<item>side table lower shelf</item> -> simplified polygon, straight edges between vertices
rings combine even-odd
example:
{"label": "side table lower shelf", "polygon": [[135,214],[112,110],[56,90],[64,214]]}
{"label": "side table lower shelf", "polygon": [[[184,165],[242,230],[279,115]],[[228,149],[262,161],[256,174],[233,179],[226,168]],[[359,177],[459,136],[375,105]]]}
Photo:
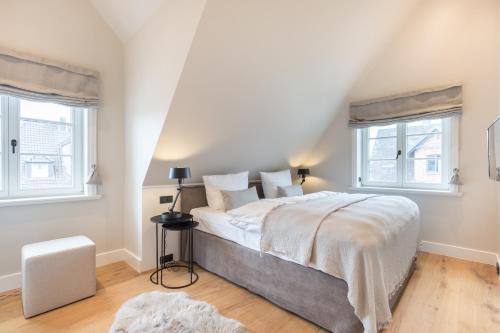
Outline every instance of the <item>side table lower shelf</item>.
{"label": "side table lower shelf", "polygon": [[[178,289],[187,287],[197,282],[198,278],[199,278],[197,273],[192,270],[190,272],[190,268],[189,265],[182,264],[178,263],[173,263],[175,264],[168,264],[164,267],[154,271],[150,276],[150,281],[155,284],[159,284],[163,286],[164,288],[173,289]],[[168,270],[172,268],[180,268],[187,269],[190,274],[190,282],[187,283],[183,285],[177,286],[170,286],[164,283],[163,280],[163,270]],[[156,274],[156,278],[157,280],[159,275],[160,277],[160,283],[158,283],[158,281],[153,278]]]}

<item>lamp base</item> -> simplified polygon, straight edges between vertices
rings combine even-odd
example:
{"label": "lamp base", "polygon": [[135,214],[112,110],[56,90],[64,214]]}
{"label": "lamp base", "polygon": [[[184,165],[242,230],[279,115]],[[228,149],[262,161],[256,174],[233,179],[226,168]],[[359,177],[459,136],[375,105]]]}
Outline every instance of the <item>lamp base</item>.
{"label": "lamp base", "polygon": [[181,218],[182,217],[182,213],[180,212],[165,212],[161,214],[161,218],[163,221],[167,221]]}

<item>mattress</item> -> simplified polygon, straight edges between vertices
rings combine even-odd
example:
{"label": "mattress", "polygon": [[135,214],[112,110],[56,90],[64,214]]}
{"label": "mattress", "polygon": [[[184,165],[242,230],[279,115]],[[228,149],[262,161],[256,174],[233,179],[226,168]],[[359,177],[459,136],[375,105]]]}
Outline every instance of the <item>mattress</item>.
{"label": "mattress", "polygon": [[205,232],[236,243],[256,251],[260,251],[260,239],[261,235],[259,231],[253,230],[242,230],[229,222],[234,218],[222,211],[211,208],[207,206],[208,207],[193,208],[190,213],[193,215],[193,219],[199,223],[198,230]]}

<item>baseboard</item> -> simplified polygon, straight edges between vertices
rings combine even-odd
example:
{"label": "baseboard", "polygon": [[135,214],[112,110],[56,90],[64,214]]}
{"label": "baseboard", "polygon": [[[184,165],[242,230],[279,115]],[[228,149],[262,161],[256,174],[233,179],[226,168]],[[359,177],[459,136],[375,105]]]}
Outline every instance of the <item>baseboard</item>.
{"label": "baseboard", "polygon": [[446,244],[435,242],[425,241],[421,241],[420,246],[421,251],[433,253],[437,254],[461,259],[476,262],[482,263],[495,266],[499,257],[496,253],[462,247]]}
{"label": "baseboard", "polygon": [[142,265],[142,259],[134,254],[128,250],[127,249],[123,249],[125,253],[125,257],[124,260],[137,272],[141,273],[143,272]]}
{"label": "baseboard", "polygon": [[106,252],[100,253],[96,255],[96,266],[99,267],[110,264],[115,262],[124,261],[128,263],[132,268],[138,272],[141,272],[141,266],[142,260],[138,257],[128,250],[124,248],[119,249]]}
{"label": "baseboard", "polygon": [[21,274],[19,271],[18,273],[8,274],[9,275],[0,276],[0,292],[8,291],[9,290],[16,289],[20,288],[21,284]]}
{"label": "baseboard", "polygon": [[[96,255],[96,267],[102,266],[116,262],[123,261],[127,262],[132,268],[138,272],[142,272],[141,271],[142,260],[138,257],[126,249],[119,249],[100,253]],[[21,272],[0,276],[0,292],[9,291],[7,290],[17,289],[21,287]]]}
{"label": "baseboard", "polygon": [[[421,241],[420,246],[421,251],[433,253],[465,260],[487,264],[495,266],[498,262],[500,265],[500,256],[496,253],[473,249],[435,242],[425,241]],[[96,266],[98,267],[116,262],[123,261],[127,262],[132,268],[138,272],[142,272],[142,260],[137,256],[128,250],[124,248],[100,253],[96,255]],[[0,292],[20,288],[21,284],[21,272],[0,276]]]}

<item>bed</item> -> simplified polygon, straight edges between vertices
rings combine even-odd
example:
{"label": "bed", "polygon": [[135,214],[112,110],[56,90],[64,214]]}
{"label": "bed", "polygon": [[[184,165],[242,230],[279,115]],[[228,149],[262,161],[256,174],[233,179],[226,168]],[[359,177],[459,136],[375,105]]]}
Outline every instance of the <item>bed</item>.
{"label": "bed", "polygon": [[[346,280],[321,271],[318,267],[309,267],[281,257],[276,253],[261,253],[261,235],[253,230],[235,227],[230,221],[234,216],[208,208],[204,186],[184,186],[182,197],[182,211],[187,213],[191,212],[200,225],[194,232],[194,260],[200,267],[247,289],[265,298],[279,306],[330,331],[338,333],[349,332],[375,332],[383,326],[362,323],[351,304],[349,290]],[[412,250],[411,262],[405,270],[401,280],[390,294],[387,301],[392,309],[395,305],[415,267],[416,249]],[[259,182],[249,184],[257,187],[259,198],[263,198],[262,188]]]}

